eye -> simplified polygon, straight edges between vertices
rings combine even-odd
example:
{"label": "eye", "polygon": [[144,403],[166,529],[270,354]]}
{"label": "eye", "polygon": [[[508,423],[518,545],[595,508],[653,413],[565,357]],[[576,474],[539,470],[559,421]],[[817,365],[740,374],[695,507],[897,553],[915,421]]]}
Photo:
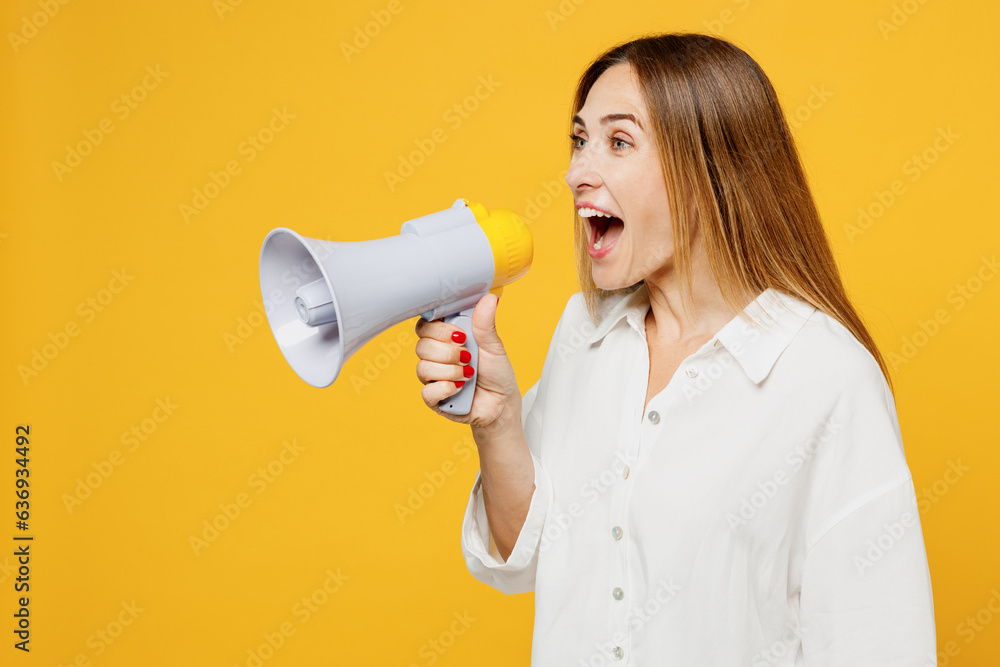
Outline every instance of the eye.
{"label": "eye", "polygon": [[631,147],[630,143],[624,139],[613,137],[612,140],[612,144],[613,150],[620,151],[625,149],[625,147]]}
{"label": "eye", "polygon": [[585,142],[586,140],[579,136],[575,134],[570,134],[569,137],[572,143],[572,147],[574,150],[584,147],[578,142]]}

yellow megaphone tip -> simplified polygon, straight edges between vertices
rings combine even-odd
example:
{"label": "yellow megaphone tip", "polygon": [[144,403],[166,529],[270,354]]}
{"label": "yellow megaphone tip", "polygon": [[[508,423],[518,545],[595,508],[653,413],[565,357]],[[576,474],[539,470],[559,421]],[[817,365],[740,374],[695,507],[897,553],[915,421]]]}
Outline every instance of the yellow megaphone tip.
{"label": "yellow megaphone tip", "polygon": [[487,236],[493,253],[495,270],[493,287],[497,288],[515,281],[524,276],[530,268],[533,256],[533,239],[529,227],[517,214],[508,209],[486,209],[481,203],[466,201],[466,205],[474,213],[476,220]]}

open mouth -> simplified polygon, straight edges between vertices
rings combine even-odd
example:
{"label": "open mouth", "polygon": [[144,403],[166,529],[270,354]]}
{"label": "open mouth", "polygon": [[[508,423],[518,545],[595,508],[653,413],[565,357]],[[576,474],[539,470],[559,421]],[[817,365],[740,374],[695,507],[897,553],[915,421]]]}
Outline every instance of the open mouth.
{"label": "open mouth", "polygon": [[624,224],[622,220],[616,217],[594,217],[590,218],[591,228],[591,246],[596,250],[609,246],[615,242],[620,236],[624,229]]}
{"label": "open mouth", "polygon": [[624,229],[624,223],[620,218],[598,210],[586,207],[580,207],[579,214],[588,220],[590,232],[589,245],[595,251],[611,247],[621,235]]}

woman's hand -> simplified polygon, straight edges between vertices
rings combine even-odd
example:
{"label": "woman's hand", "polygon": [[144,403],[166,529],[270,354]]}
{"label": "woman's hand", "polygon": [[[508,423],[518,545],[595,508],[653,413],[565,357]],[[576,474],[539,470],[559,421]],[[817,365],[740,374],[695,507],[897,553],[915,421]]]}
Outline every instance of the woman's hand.
{"label": "woman's hand", "polygon": [[[432,410],[455,422],[469,424],[475,429],[499,433],[512,423],[520,427],[522,399],[513,369],[495,329],[495,314],[499,298],[491,293],[479,299],[472,315],[472,329],[479,348],[478,373],[471,411],[466,415],[453,415],[442,411],[436,404],[461,390],[458,384],[471,379],[462,373],[470,364],[461,358],[470,358],[462,330],[456,326],[445,323],[443,319],[430,321],[418,317],[415,330],[419,338],[415,351],[420,360],[416,368],[418,378],[424,385],[421,394],[424,401]],[[453,332],[458,332],[457,341],[452,336]]]}

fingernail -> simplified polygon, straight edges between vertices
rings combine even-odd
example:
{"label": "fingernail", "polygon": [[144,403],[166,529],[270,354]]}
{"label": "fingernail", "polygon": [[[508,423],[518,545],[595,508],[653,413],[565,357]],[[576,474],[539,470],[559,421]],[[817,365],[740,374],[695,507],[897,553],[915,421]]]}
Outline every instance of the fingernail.
{"label": "fingernail", "polygon": [[456,381],[453,383],[457,386],[455,387],[461,388],[465,383],[465,381]]}
{"label": "fingernail", "polygon": [[471,366],[467,366],[463,367],[463,373],[466,378],[467,378],[471,377],[474,373],[475,372],[473,367]]}
{"label": "fingernail", "polygon": [[460,353],[460,363],[467,363],[471,361],[471,352],[466,349],[462,349]]}
{"label": "fingernail", "polygon": [[456,331],[452,333],[452,340],[457,343],[460,344],[464,343],[466,339],[466,334],[462,331]]}

